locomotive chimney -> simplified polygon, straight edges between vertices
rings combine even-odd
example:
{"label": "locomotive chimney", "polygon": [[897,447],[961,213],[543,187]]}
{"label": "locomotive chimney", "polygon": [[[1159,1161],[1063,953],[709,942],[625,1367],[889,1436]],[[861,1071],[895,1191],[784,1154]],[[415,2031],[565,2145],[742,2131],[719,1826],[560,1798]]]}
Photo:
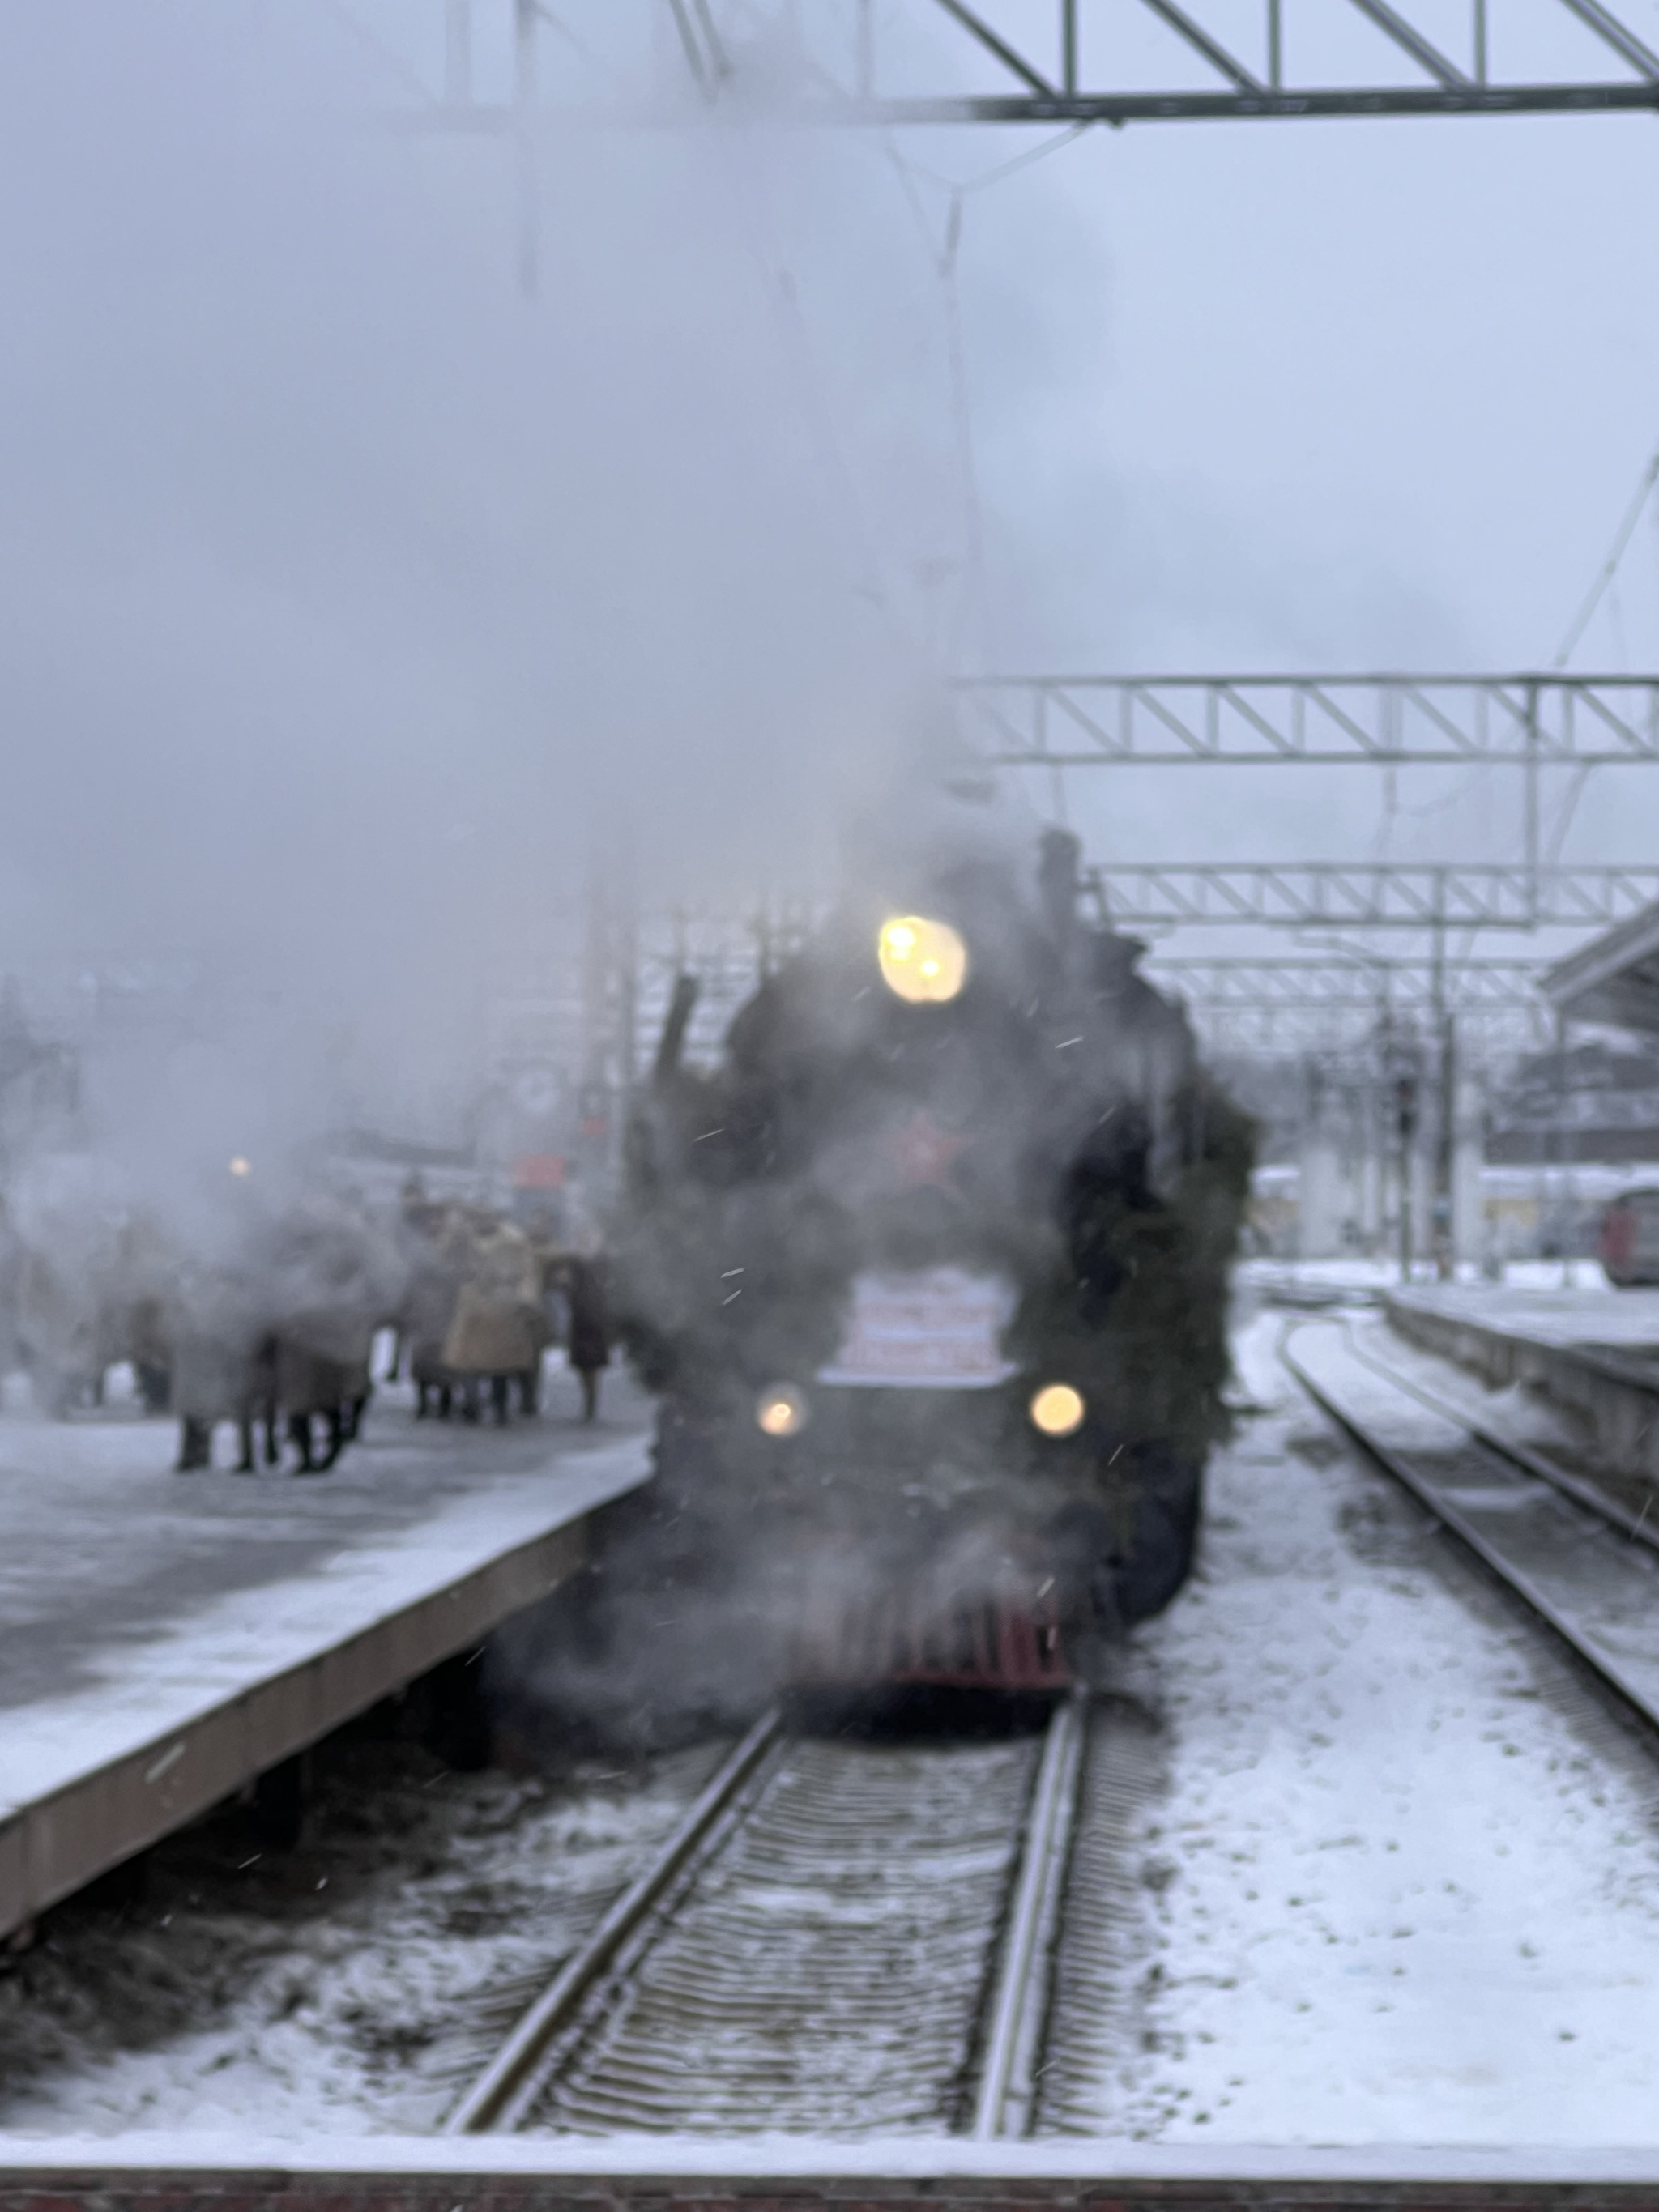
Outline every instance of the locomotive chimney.
{"label": "locomotive chimney", "polygon": [[682,972],[677,978],[653,1066],[653,1088],[659,1091],[666,1088],[678,1071],[688,1028],[700,993],[696,977]]}
{"label": "locomotive chimney", "polygon": [[1069,959],[1076,932],[1080,842],[1071,832],[1052,828],[1042,834],[1038,874],[1039,894],[1048,930],[1064,959]]}

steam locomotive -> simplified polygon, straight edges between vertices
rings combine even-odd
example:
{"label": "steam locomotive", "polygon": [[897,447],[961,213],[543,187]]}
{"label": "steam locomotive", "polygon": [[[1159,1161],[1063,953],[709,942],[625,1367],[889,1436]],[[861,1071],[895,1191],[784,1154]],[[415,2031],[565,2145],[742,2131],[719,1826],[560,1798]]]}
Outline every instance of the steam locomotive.
{"label": "steam locomotive", "polygon": [[1224,1428],[1226,1288],[1252,1164],[1252,1126],[1200,1067],[1185,1015],[1137,972],[1140,945],[1083,917],[1075,840],[1050,830],[1036,859],[990,848],[881,865],[833,925],[763,981],[731,1024],[720,1065],[698,1072],[682,1059],[696,988],[680,980],[629,1144],[615,1273],[619,1324],[640,1375],[660,1399],[657,1474],[607,1571],[644,1598],[655,1644],[688,1696],[769,1676],[799,1689],[905,1686],[1051,1692],[1072,1680],[1102,1643],[1167,1604],[1191,1570],[1206,1452]]}

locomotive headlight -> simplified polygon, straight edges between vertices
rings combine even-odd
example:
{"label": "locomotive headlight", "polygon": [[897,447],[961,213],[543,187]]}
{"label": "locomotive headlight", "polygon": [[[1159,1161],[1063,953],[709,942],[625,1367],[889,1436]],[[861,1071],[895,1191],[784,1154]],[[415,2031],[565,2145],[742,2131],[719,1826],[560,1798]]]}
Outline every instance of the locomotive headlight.
{"label": "locomotive headlight", "polygon": [[791,1383],[777,1383],[766,1388],[757,1401],[755,1410],[756,1424],[767,1437],[786,1438],[799,1433],[809,1419],[809,1409],[804,1395]]}
{"label": "locomotive headlight", "polygon": [[884,981],[896,994],[910,1003],[944,1003],[954,999],[965,983],[969,964],[967,949],[962,936],[947,923],[915,915],[891,917],[883,924],[878,938],[878,958]]}
{"label": "locomotive headlight", "polygon": [[1060,1438],[1073,1434],[1081,1426],[1087,1408],[1082,1395],[1070,1384],[1056,1382],[1044,1385],[1035,1393],[1030,1403],[1029,1413],[1034,1425],[1044,1435]]}
{"label": "locomotive headlight", "polygon": [[238,1155],[232,1158],[228,1164],[229,1174],[240,1179],[247,1177],[252,1172],[251,1162],[244,1156]]}

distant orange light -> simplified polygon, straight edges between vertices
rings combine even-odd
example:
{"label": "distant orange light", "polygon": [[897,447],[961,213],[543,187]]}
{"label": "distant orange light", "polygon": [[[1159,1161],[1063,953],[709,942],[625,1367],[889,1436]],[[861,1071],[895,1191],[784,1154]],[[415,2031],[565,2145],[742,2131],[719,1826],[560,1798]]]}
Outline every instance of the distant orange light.
{"label": "distant orange light", "polygon": [[1038,1389],[1030,1402],[1030,1418],[1039,1431],[1048,1437],[1061,1437],[1072,1435],[1081,1426],[1087,1409],[1082,1395],[1067,1383],[1050,1383]]}
{"label": "distant orange light", "polygon": [[799,1433],[805,1425],[810,1414],[804,1395],[791,1383],[769,1385],[757,1401],[755,1419],[763,1434],[776,1438],[785,1438]]}

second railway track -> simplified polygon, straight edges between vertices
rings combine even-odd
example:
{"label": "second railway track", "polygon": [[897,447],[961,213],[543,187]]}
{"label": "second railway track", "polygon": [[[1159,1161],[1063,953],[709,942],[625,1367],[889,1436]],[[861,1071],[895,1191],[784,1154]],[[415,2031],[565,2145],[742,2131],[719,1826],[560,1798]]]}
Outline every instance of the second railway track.
{"label": "second railway track", "polygon": [[736,1749],[669,1842],[528,2013],[452,2116],[450,2131],[775,2130],[854,2133],[952,2130],[983,2137],[1026,2133],[1033,2124],[1055,1946],[1090,1730],[1087,1704],[1078,1695],[1058,1705],[1044,1734],[990,1742],[874,1743],[788,1735],[770,1715]]}
{"label": "second railway track", "polygon": [[1647,1727],[1659,1732],[1659,1531],[1528,1447],[1498,1435],[1465,1408],[1362,1348],[1343,1324],[1309,1323],[1287,1334],[1281,1353],[1292,1375],[1330,1416],[1414,1496]]}

